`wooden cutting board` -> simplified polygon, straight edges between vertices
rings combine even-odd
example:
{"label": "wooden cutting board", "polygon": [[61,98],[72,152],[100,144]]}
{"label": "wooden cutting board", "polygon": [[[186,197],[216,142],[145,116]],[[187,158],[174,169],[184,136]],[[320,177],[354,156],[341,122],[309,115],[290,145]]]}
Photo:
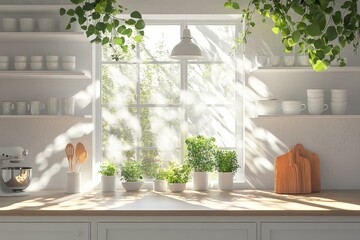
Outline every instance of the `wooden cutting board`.
{"label": "wooden cutting board", "polygon": [[276,158],[275,161],[275,172],[274,176],[275,178],[274,191],[277,193],[299,193],[299,171],[297,166],[294,161],[294,157],[292,152],[290,150],[289,152]]}
{"label": "wooden cutting board", "polygon": [[321,190],[321,186],[320,167],[320,160],[318,155],[317,154],[307,150],[300,144],[298,144],[293,148],[301,150],[300,151],[300,155],[308,159],[310,163],[311,173],[311,192],[320,192]]}
{"label": "wooden cutting board", "polygon": [[294,161],[298,168],[299,176],[299,192],[297,192],[301,194],[306,193],[311,193],[312,191],[311,178],[311,168],[309,160],[306,158],[301,156],[300,153],[299,149],[294,148],[292,151],[294,156]]}

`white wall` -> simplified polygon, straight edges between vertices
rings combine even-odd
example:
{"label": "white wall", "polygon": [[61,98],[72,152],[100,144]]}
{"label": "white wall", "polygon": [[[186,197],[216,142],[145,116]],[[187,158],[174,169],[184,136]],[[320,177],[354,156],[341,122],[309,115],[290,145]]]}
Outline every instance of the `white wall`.
{"label": "white wall", "polygon": [[[327,100],[329,100],[329,88],[348,88],[350,97],[350,108],[355,114],[360,114],[360,109],[358,105],[360,98],[358,92],[359,86],[357,74],[304,74],[282,73],[281,75],[271,74],[258,74],[249,79],[246,97],[247,101],[246,136],[246,183],[240,186],[273,189],[273,165],[275,157],[285,152],[296,143],[302,143],[306,148],[319,154],[321,161],[322,188],[332,188],[357,189],[360,185],[360,180],[357,176],[360,169],[360,153],[358,146],[360,142],[360,121],[356,119],[270,119],[252,119],[254,112],[254,100],[265,95],[270,94],[281,100],[294,99],[305,101],[305,89],[314,87],[327,89]],[[162,14],[223,13],[234,12],[223,8],[224,0],[179,1],[175,0],[127,0],[122,3],[130,8],[139,10],[145,14]],[[271,27],[259,23],[254,31],[246,51],[247,64],[253,64],[254,56],[259,54],[276,55],[282,55],[282,48],[278,37],[272,34]],[[1,4],[69,4],[67,0],[50,1],[40,0],[3,0]],[[35,151],[39,154],[45,148],[46,144],[54,138],[54,134],[44,132],[41,136],[42,141]],[[348,57],[349,65],[360,66],[360,57],[354,54],[351,49],[346,49],[343,54]],[[25,145],[32,140],[27,136],[31,133],[25,131],[26,138],[23,133],[12,136],[10,143],[17,142],[19,137]],[[65,170],[64,160],[59,151],[58,158],[49,160],[50,164],[62,158],[63,173]],[[49,186],[60,186],[61,184],[54,182],[63,181],[60,174]],[[39,122],[34,125],[35,131],[40,131],[42,125],[49,123]],[[65,125],[54,122],[60,132],[66,131]],[[7,134],[3,135],[7,137],[2,139],[0,143],[9,143]],[[35,155],[30,157],[35,160]],[[28,128],[33,127],[29,123]]]}

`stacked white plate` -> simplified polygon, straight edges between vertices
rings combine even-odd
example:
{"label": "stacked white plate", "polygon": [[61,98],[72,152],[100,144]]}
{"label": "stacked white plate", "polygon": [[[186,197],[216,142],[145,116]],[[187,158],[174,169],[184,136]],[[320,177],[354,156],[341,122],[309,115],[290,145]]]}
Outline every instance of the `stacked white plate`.
{"label": "stacked white plate", "polygon": [[345,114],[347,108],[348,100],[347,94],[347,90],[343,89],[332,89],[331,92],[331,107],[332,113],[336,115],[340,115]]}
{"label": "stacked white plate", "polygon": [[307,89],[307,106],[309,114],[320,114],[329,108],[327,104],[324,104],[324,90],[322,89]]}
{"label": "stacked white plate", "polygon": [[5,71],[9,69],[9,57],[7,56],[0,56],[0,70]]}

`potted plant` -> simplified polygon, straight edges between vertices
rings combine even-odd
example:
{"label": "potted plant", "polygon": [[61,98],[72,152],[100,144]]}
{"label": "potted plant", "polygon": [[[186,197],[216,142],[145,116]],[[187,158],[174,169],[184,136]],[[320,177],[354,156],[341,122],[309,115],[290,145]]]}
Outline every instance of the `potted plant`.
{"label": "potted plant", "polygon": [[233,190],[233,180],[234,174],[237,170],[239,167],[237,159],[237,154],[235,151],[225,150],[217,150],[215,153],[216,167],[217,172],[218,170],[218,186],[220,190],[225,191],[229,191]]}
{"label": "potted plant", "polygon": [[155,178],[153,182],[153,190],[159,192],[166,192],[168,188],[167,180],[167,176],[168,172],[166,169],[158,169],[158,171],[155,175]]}
{"label": "potted plant", "polygon": [[[335,1],[337,0],[322,0],[318,1],[310,0],[277,1],[257,0],[249,0],[247,7],[242,9],[243,17],[242,21],[245,21],[245,28],[240,39],[236,39],[238,43],[247,43],[249,36],[256,25],[253,15],[259,13],[264,23],[267,17],[273,21],[273,26],[272,31],[281,36],[281,41],[284,46],[286,52],[292,52],[295,46],[299,48],[299,52],[307,55],[310,63],[315,71],[325,71],[333,61],[337,61],[340,66],[345,66],[344,60],[341,56],[341,49],[347,45],[352,43],[355,53],[359,47],[359,42],[360,16],[358,12],[357,0]],[[227,0],[224,6],[227,8],[240,9],[240,5],[234,0]]]}
{"label": "potted plant", "polygon": [[100,168],[101,169],[97,172],[102,175],[101,180],[102,187],[102,191],[106,192],[115,191],[115,187],[117,168],[116,164],[114,162],[106,161],[101,164]]}
{"label": "potted plant", "polygon": [[186,183],[188,182],[189,176],[191,169],[188,165],[183,165],[176,167],[172,164],[171,164],[167,172],[166,177],[170,191],[173,192],[182,192],[184,191],[186,187]]}
{"label": "potted plant", "polygon": [[201,191],[206,191],[208,188],[208,172],[213,171],[215,164],[214,155],[216,147],[215,142],[215,138],[207,138],[203,136],[199,135],[200,136],[196,136],[188,138],[185,141],[187,149],[187,164],[194,170],[193,183],[194,190]]}
{"label": "potted plant", "polygon": [[139,191],[141,188],[143,184],[142,178],[141,162],[130,160],[125,160],[123,164],[120,165],[120,169],[121,179],[123,180],[122,185],[126,191]]}
{"label": "potted plant", "polygon": [[145,23],[140,12],[136,11],[131,12],[128,18],[121,17],[128,9],[122,5],[119,5],[117,0],[70,0],[74,7],[65,9],[61,7],[59,15],[69,17],[69,21],[66,27],[67,30],[72,28],[72,24],[79,26],[83,30],[87,37],[91,39],[91,43],[100,44],[104,46],[109,46],[112,51],[112,59],[119,61],[122,57],[122,53],[126,53],[130,50],[135,48],[136,44],[142,41],[144,34]]}

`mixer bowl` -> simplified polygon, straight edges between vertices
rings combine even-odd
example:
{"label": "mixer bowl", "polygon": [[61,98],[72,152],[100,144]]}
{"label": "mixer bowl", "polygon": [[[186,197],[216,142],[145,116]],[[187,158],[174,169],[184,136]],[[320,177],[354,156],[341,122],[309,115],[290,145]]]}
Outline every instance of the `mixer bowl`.
{"label": "mixer bowl", "polygon": [[31,172],[32,168],[30,167],[5,167],[7,168],[2,168],[2,178],[1,180],[7,188],[15,192],[19,192],[24,190],[25,189],[30,185],[31,177]]}

